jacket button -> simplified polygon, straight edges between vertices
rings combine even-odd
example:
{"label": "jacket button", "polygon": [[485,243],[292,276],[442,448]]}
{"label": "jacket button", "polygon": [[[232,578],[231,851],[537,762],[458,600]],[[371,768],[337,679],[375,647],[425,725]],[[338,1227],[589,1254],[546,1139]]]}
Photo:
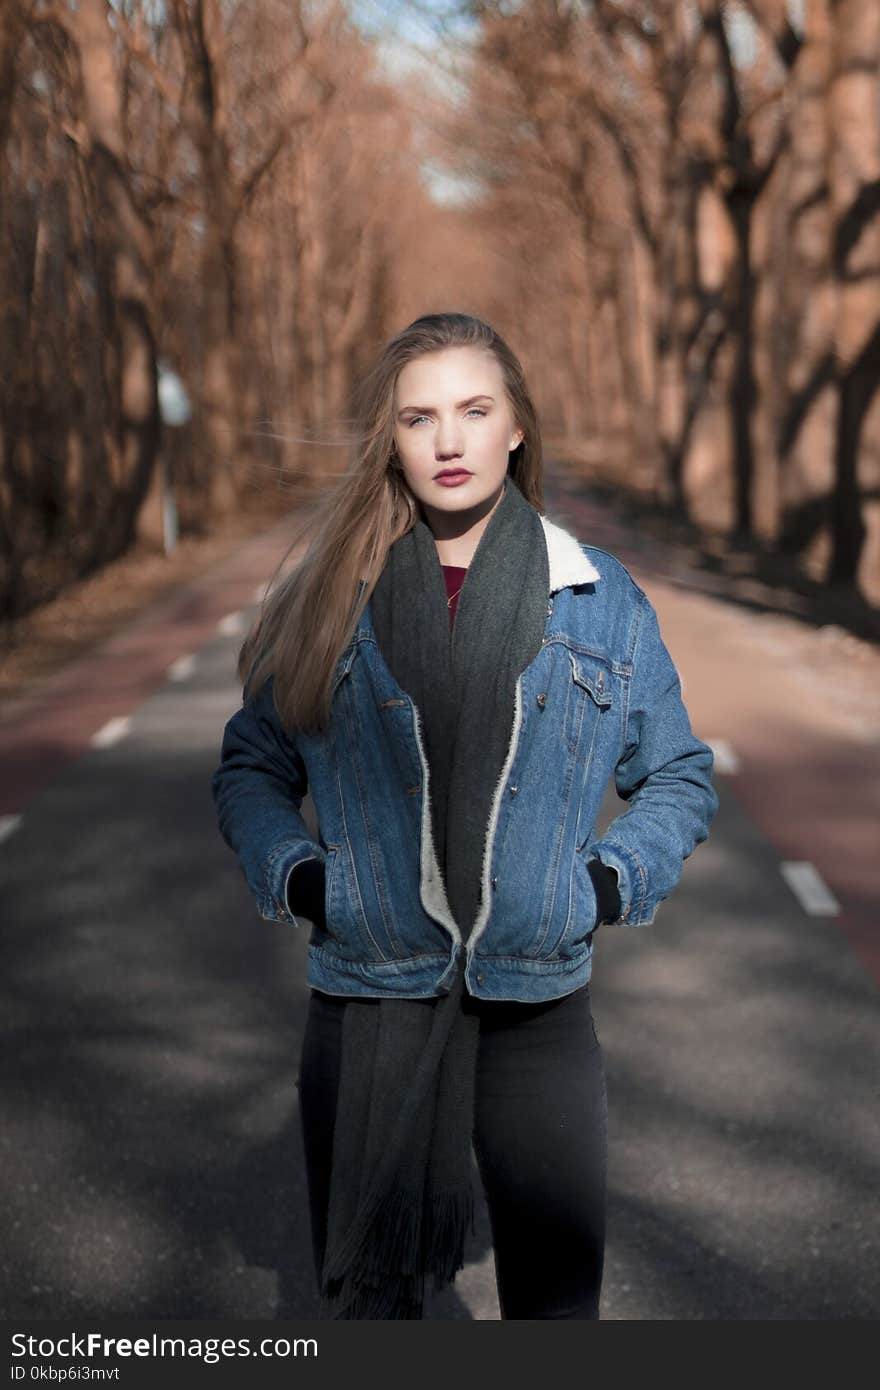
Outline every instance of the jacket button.
{"label": "jacket button", "polygon": [[516,795],[518,791],[518,785],[510,785],[510,795]]}
{"label": "jacket button", "polygon": [[484,976],[481,972],[476,975],[476,981],[479,985],[484,983]]}
{"label": "jacket button", "polygon": [[547,694],[543,692],[536,696],[536,701],[539,707],[544,708],[547,702]]}
{"label": "jacket button", "polygon": [[497,876],[493,876],[491,879],[491,886],[493,890],[497,889],[497,885],[498,881]]}

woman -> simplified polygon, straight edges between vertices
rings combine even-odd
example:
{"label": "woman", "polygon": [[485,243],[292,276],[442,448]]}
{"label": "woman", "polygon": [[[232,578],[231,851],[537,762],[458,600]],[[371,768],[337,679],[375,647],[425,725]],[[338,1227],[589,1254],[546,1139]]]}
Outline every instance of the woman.
{"label": "woman", "polygon": [[[315,1261],[324,1318],[421,1318],[426,1277],[439,1288],[460,1270],[473,1212],[471,1142],[488,1204],[502,1318],[598,1318],[605,1236],[606,1098],[601,1051],[591,1019],[589,992],[594,931],[601,922],[648,925],[716,813],[711,750],[694,737],[653,607],[620,562],[543,517],[540,430],[520,364],[496,331],[477,318],[450,313],[423,316],[391,340],[361,387],[354,464],[322,505],[306,555],[270,596],[242,651],[243,706],[227,724],[213,786],[221,832],[237,855],[264,919],[313,922],[308,955],[309,1010],[300,1063],[300,1098]],[[629,807],[596,839],[595,821],[610,776]],[[299,811],[310,786],[320,835],[314,840]]]}

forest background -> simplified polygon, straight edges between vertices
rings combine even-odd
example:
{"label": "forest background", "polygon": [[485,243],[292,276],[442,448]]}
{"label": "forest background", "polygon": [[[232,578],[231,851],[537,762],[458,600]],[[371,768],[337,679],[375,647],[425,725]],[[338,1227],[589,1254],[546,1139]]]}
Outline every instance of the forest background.
{"label": "forest background", "polygon": [[319,0],[2,0],[0,33],[0,636],[12,652],[29,615],[126,556],[160,569],[176,541],[203,540],[308,501],[344,463],[351,387],[386,338],[421,313],[452,308],[486,316],[521,355],[543,419],[546,449],[559,469],[679,522],[707,546],[761,556],[767,570],[835,593],[858,631],[880,637],[880,8],[876,0],[547,0],[397,4]]}

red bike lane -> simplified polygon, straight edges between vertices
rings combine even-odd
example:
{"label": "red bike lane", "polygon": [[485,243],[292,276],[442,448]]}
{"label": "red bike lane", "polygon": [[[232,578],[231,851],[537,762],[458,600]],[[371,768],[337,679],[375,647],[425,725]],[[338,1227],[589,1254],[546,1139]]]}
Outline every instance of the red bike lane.
{"label": "red bike lane", "polygon": [[254,603],[257,585],[265,585],[284,555],[290,540],[291,521],[284,519],[275,526],[247,540],[234,553],[169,596],[163,598],[85,656],[76,659],[28,693],[0,706],[0,817],[22,815],[33,797],[67,764],[89,748],[94,735],[114,718],[126,717],[168,679],[168,667],[177,659],[196,651],[216,634],[217,625],[224,617]]}

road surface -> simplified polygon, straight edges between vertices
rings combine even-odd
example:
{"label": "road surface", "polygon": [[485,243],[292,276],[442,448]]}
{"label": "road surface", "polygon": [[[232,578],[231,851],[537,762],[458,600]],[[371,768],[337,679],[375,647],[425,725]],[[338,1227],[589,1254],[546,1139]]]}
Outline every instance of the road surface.
{"label": "road surface", "polygon": [[[306,932],[262,921],[216,825],[209,786],[225,721],[241,700],[234,658],[262,586],[286,547],[283,522],[0,715],[0,891],[2,895],[2,1185],[0,1315],[6,1318],[311,1318],[317,1315],[295,1079],[305,1013]],[[604,928],[597,940],[591,996],[605,1061],[609,1106],[609,1206],[603,1319],[870,1319],[880,1312],[877,1182],[880,1129],[877,1101],[880,863],[877,842],[880,736],[876,652],[838,632],[814,633],[788,617],[762,612],[584,497],[556,485],[547,487],[547,514],[624,560],[655,603],[697,734],[715,747],[720,808],[709,839],[686,863],[680,885],[647,929]],[[429,1319],[498,1319],[488,1219],[482,1202],[465,1271],[425,1309]],[[606,795],[605,820],[621,809],[612,786]]]}

